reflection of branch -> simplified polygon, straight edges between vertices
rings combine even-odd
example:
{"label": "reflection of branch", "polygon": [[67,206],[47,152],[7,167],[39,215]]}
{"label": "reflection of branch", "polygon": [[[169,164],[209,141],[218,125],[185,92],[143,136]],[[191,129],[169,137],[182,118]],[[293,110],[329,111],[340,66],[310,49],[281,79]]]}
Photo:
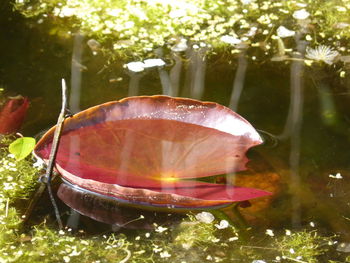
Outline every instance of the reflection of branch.
{"label": "reflection of branch", "polygon": [[142,74],[133,72],[134,71],[130,71],[129,74],[130,78],[128,92],[128,96],[134,96],[138,95],[139,89],[139,85],[141,77],[142,79]]}
{"label": "reflection of branch", "polygon": [[196,60],[195,64],[195,68],[193,72],[193,83],[191,91],[192,91],[192,97],[197,99],[201,98],[204,92],[205,82],[206,61],[205,57],[207,50],[204,48],[196,52],[195,60]]}
{"label": "reflection of branch", "polygon": [[180,79],[182,64],[182,60],[179,54],[174,52],[173,55],[174,61],[175,59],[175,64],[170,71],[170,75],[171,89],[171,96],[179,96],[179,91]]}
{"label": "reflection of branch", "polygon": [[[300,186],[300,177],[299,173],[300,159],[300,136],[302,123],[303,111],[303,79],[302,79],[304,68],[304,63],[300,61],[293,61],[291,68],[291,99],[289,111],[286,125],[282,136],[290,136],[291,147],[289,160],[290,166],[291,176],[291,180],[290,184],[291,189],[298,189]],[[300,224],[300,195],[294,195],[292,200],[293,214],[292,223],[296,225]],[[298,34],[296,38],[298,54],[294,55],[299,58],[302,57],[305,52],[306,45],[305,41],[300,40],[300,35]]]}
{"label": "reflection of branch", "polygon": [[[165,70],[163,66],[157,66],[160,80],[162,88],[162,94],[165,95],[171,96],[172,94],[172,89],[170,77],[166,70]],[[156,55],[161,58],[163,57],[163,50],[160,48],[159,48],[155,50]]]}
{"label": "reflection of branch", "polygon": [[190,61],[188,69],[186,76],[185,84],[189,90],[189,97],[197,99],[201,98],[204,92],[205,83],[206,61],[205,56],[208,48],[202,48],[196,51],[192,48],[187,50],[186,54]]}
{"label": "reflection of branch", "polygon": [[233,90],[231,96],[230,102],[230,106],[229,107],[234,111],[236,111],[238,107],[240,97],[243,89],[247,66],[247,60],[245,56],[246,54],[246,46],[241,52],[238,59],[238,66],[233,84]]}
{"label": "reflection of branch", "polygon": [[62,221],[61,221],[57,205],[54,198],[51,187],[51,181],[54,165],[58,150],[59,142],[61,135],[67,107],[66,84],[64,79],[62,79],[62,105],[60,115],[59,115],[55,131],[50,153],[49,162],[46,171],[45,177],[40,179],[44,182],[45,182],[47,186],[51,201],[54,208],[57,221],[60,229],[64,228],[63,227]]}
{"label": "reflection of branch", "polygon": [[[299,114],[301,117],[302,111],[302,105],[303,101],[302,86],[301,79],[304,65],[303,61],[302,56],[296,54],[291,65],[291,76],[290,74],[291,82],[291,89],[290,104],[287,118],[286,123],[284,129],[278,138],[285,139],[291,135],[297,127],[294,127],[294,122],[298,122]],[[297,49],[298,49],[299,53],[304,54],[306,45],[303,41],[297,41],[298,45]]]}
{"label": "reflection of branch", "polygon": [[161,83],[162,89],[162,94],[165,95],[171,96],[172,94],[172,90],[171,83],[169,75],[166,70],[162,67],[158,67],[158,70]]}
{"label": "reflection of branch", "polygon": [[81,72],[82,70],[86,70],[87,68],[81,64],[82,62],[82,43],[83,37],[81,34],[77,33],[75,36],[74,40],[74,44],[72,57],[71,72],[71,84],[70,103],[69,101],[70,106],[70,110],[74,113],[79,112],[80,110],[80,104],[81,82]]}

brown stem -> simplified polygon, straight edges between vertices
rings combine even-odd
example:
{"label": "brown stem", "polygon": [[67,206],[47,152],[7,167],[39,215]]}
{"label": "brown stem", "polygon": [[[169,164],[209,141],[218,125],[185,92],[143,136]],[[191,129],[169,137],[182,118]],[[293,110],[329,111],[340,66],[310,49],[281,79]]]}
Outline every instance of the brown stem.
{"label": "brown stem", "polygon": [[46,171],[45,177],[41,179],[46,179],[46,183],[51,201],[54,208],[55,215],[60,229],[62,229],[63,225],[60,217],[58,208],[52,192],[51,185],[52,174],[58,150],[59,142],[61,135],[65,118],[67,106],[67,89],[66,84],[64,79],[62,79],[62,105],[60,115],[59,115],[55,131],[52,145],[50,154],[49,161]]}
{"label": "brown stem", "polygon": [[45,189],[47,187],[51,202],[53,206],[56,218],[58,224],[60,229],[64,228],[63,227],[62,221],[60,217],[58,207],[54,198],[51,187],[52,175],[55,163],[56,156],[58,151],[59,142],[61,135],[65,118],[67,106],[67,89],[66,84],[64,79],[62,79],[62,104],[61,111],[59,115],[55,131],[48,164],[45,175],[41,176],[38,180],[42,183],[31,201],[25,214],[25,221],[27,221],[36,203],[37,203]]}

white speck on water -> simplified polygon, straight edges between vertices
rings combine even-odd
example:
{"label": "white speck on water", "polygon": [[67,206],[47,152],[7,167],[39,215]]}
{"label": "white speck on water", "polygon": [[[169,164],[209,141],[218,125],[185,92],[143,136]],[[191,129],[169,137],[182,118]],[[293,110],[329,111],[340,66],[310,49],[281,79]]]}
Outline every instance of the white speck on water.
{"label": "white speck on water", "polygon": [[171,48],[172,51],[177,52],[181,52],[187,50],[188,46],[187,43],[187,39],[182,38],[181,40],[180,38],[180,41],[172,47]]}
{"label": "white speck on water", "polygon": [[228,35],[225,35],[221,37],[220,40],[228,44],[234,45],[237,44],[241,43],[242,41],[236,37]]}
{"label": "white speck on water", "polygon": [[265,234],[272,237],[274,236],[274,234],[273,230],[269,229],[266,229],[266,230]]}
{"label": "white speck on water", "polygon": [[218,229],[224,229],[228,227],[229,227],[229,222],[226,220],[221,220],[219,224],[215,224],[215,227]]}
{"label": "white speck on water", "polygon": [[343,179],[342,175],[340,173],[336,173],[335,175],[330,174],[329,176],[330,178],[339,179]]}
{"label": "white speck on water", "polygon": [[241,2],[243,5],[247,5],[251,3],[253,1],[251,0],[241,0]]}
{"label": "white speck on water", "polygon": [[195,216],[197,220],[203,223],[208,223],[206,224],[212,223],[215,219],[215,218],[212,213],[206,212],[202,212],[197,214],[195,215],[197,216]]}
{"label": "white speck on water", "polygon": [[295,31],[290,30],[283,26],[279,26],[277,29],[277,35],[282,38],[290,37],[295,35]]}
{"label": "white speck on water", "polygon": [[161,59],[147,59],[143,61],[144,65],[143,67],[146,68],[161,66],[164,66],[165,64],[165,62]]}
{"label": "white speck on water", "polygon": [[167,258],[171,257],[171,254],[166,251],[164,251],[160,253],[160,257],[163,258]]}
{"label": "white speck on water", "polygon": [[142,62],[129,62],[131,63],[127,63],[126,66],[130,71],[135,72],[140,72],[144,71],[144,63]]}
{"label": "white speck on water", "polygon": [[158,226],[155,230],[156,232],[161,233],[167,230],[168,230],[168,228],[160,226]]}
{"label": "white speck on water", "polygon": [[293,14],[293,18],[300,20],[303,20],[309,17],[310,15],[311,14],[304,9],[301,9],[296,11]]}

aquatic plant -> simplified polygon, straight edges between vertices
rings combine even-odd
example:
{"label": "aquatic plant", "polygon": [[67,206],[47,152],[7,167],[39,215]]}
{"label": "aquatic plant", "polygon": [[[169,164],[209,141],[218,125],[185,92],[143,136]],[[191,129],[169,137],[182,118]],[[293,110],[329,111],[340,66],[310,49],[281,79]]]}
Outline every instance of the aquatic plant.
{"label": "aquatic plant", "polygon": [[41,167],[35,165],[34,168],[32,162],[25,159],[17,160],[13,154],[9,153],[7,147],[5,147],[15,140],[11,137],[2,137],[0,142],[2,146],[0,149],[0,172],[2,189],[1,196],[3,202],[8,202],[11,204],[18,199],[26,199],[30,196],[32,192],[35,187],[37,179],[37,174]]}
{"label": "aquatic plant", "polygon": [[[79,113],[65,121],[56,161],[56,168],[68,182],[79,187],[78,191],[87,191],[124,204],[169,209],[213,208],[268,195],[265,191],[255,189],[196,181],[197,178],[219,175],[244,169],[246,161],[245,152],[251,147],[262,142],[260,137],[251,125],[236,113],[218,104],[187,99],[162,96],[139,96],[125,99],[96,106]],[[38,143],[34,153],[48,162],[55,128],[52,128]],[[68,191],[63,185],[57,194],[69,205],[75,204],[72,191]]]}
{"label": "aquatic plant", "polygon": [[[299,32],[301,39],[312,45],[325,45],[332,46],[340,52],[349,52],[349,46],[347,41],[339,41],[350,37],[349,31],[350,19],[345,15],[350,9],[350,0],[318,1],[305,0],[301,1],[275,1],[267,0],[261,1],[217,0],[183,0],[179,1],[141,0],[128,1],[124,0],[112,1],[107,0],[95,1],[81,1],[17,0],[14,7],[27,17],[35,17],[35,21],[40,24],[49,21],[54,28],[51,32],[58,31],[67,36],[79,32],[87,36],[94,45],[89,45],[93,53],[103,52],[108,53],[113,57],[126,57],[128,61],[141,58],[159,56],[158,48],[180,52],[190,48],[195,50],[206,49],[211,53],[215,53],[221,50],[226,50],[234,54],[240,52],[241,44],[261,50],[253,53],[255,60],[263,60],[271,58],[276,52],[276,46],[275,39],[282,38],[290,45],[292,50],[296,52],[296,45],[288,39],[294,36],[293,32]],[[286,35],[281,30],[286,27],[290,32]]]}
{"label": "aquatic plant", "polygon": [[[23,228],[22,221],[23,207],[37,183],[38,173],[41,167],[28,158],[18,161],[8,152],[8,147],[1,148],[0,184],[4,186],[0,188],[0,261],[5,263],[10,262],[72,262],[81,262],[82,258],[88,262],[143,262],[148,263],[173,261],[190,263],[210,261],[219,262],[231,262],[236,259],[242,262],[251,262],[259,259],[268,262],[278,259],[282,262],[296,262],[287,258],[303,257],[297,262],[314,262],[320,256],[326,256],[327,248],[332,248],[332,243],[330,238],[320,236],[317,232],[308,230],[303,231],[287,232],[276,231],[273,237],[268,237],[268,241],[254,230],[255,241],[242,238],[238,230],[208,213],[191,214],[177,226],[167,227],[160,225],[154,225],[154,230],[128,232],[128,236],[124,234],[107,233],[97,236],[92,236],[81,229],[75,234],[69,229],[60,231],[51,227],[50,218],[44,219],[40,224],[31,226],[31,230],[27,231]],[[14,139],[10,137],[5,137],[0,143],[9,145]],[[264,246],[258,246],[263,242]]]}
{"label": "aquatic plant", "polygon": [[9,145],[9,149],[10,153],[14,155],[14,156],[17,160],[21,160],[25,158],[29,155],[30,155],[34,148],[36,143],[35,139],[31,137],[20,137],[14,141]]}
{"label": "aquatic plant", "polygon": [[29,99],[21,96],[18,96],[16,97],[9,98],[5,104],[2,108],[0,112],[0,134],[9,134],[18,131],[22,124],[29,106]]}
{"label": "aquatic plant", "polygon": [[304,231],[294,232],[288,231],[285,236],[277,238],[274,242],[278,250],[282,252],[281,260],[287,260],[299,262],[304,262],[313,263],[320,262],[318,257],[328,251],[333,244],[331,237],[323,237],[318,234],[317,231]]}
{"label": "aquatic plant", "polygon": [[321,62],[323,62],[330,65],[334,63],[337,57],[339,57],[339,52],[338,52],[330,47],[322,45],[320,45],[313,49],[314,48],[307,47],[306,50],[306,58],[316,61]]}

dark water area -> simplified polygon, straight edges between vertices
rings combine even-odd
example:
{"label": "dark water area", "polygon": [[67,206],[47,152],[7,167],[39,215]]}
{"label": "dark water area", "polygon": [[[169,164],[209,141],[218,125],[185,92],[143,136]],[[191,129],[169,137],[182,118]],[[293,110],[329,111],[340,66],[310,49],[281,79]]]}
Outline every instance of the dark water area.
{"label": "dark water area", "polygon": [[[247,153],[251,158],[251,163],[267,162],[270,170],[262,172],[262,176],[267,176],[271,173],[280,175],[278,195],[263,212],[268,226],[296,229],[315,221],[321,232],[339,234],[342,240],[350,242],[350,107],[350,87],[349,70],[345,78],[340,78],[337,65],[307,66],[301,61],[292,61],[273,62],[268,59],[251,59],[258,54],[248,50],[245,57],[248,69],[243,74],[243,89],[238,101],[233,102],[237,112],[246,119],[259,131],[266,142]],[[144,72],[132,74],[125,69],[122,61],[109,64],[103,54],[93,55],[87,44],[88,39],[83,37],[80,46],[82,53],[80,60],[72,62],[73,48],[77,38],[63,38],[54,34],[47,34],[47,25],[41,25],[32,20],[27,20],[11,10],[11,4],[3,2],[0,5],[0,84],[8,95],[21,95],[29,97],[31,105],[22,133],[27,136],[36,136],[56,123],[61,104],[61,79],[66,78],[69,87],[76,86],[75,74],[81,77],[80,96],[76,105],[80,110],[109,101],[116,100],[132,95],[149,95],[162,94],[162,81],[158,69],[149,69]],[[216,102],[232,108],[232,95],[235,78],[240,67],[239,57],[224,53],[211,55],[205,58],[205,66],[193,63],[189,54],[181,54],[183,63],[180,72],[178,96]],[[169,73],[175,62],[167,58],[164,70]],[[329,176],[341,173],[342,179],[336,179]],[[192,59],[196,57],[197,52],[192,50]],[[199,92],[193,92],[198,86],[202,87]],[[86,226],[94,223],[85,219]],[[60,203],[61,208],[69,210]],[[135,93],[130,95],[131,88]]]}

